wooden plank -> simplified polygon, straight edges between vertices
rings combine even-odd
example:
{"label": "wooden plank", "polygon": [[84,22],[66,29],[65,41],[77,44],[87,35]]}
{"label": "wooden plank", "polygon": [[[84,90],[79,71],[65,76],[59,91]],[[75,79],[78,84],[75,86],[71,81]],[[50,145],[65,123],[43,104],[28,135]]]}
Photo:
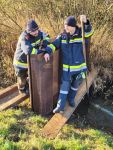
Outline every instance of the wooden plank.
{"label": "wooden plank", "polygon": [[[76,104],[75,108],[70,107],[67,103],[65,110],[63,114],[58,113],[53,116],[50,120],[44,127],[41,132],[42,137],[43,136],[48,136],[46,137],[53,139],[51,138],[55,138],[61,129],[70,117],[77,107],[78,105],[81,101],[83,97],[86,93],[87,92],[86,85],[86,81],[84,80],[82,84],[80,86],[78,90],[77,94],[75,98],[75,104]],[[97,75],[97,70],[95,69],[93,69],[89,74],[87,78],[88,82],[88,88],[90,87]]]}
{"label": "wooden plank", "polygon": [[2,111],[15,105],[20,103],[26,99],[27,97],[28,99],[28,95],[24,94],[20,94],[15,97],[11,99],[0,105],[0,111]]}
{"label": "wooden plank", "polygon": [[31,84],[33,85],[31,86],[32,88],[31,90],[32,94],[31,98],[32,106],[33,111],[37,113],[38,114],[45,115],[51,112],[53,108],[53,61],[52,56],[48,63],[45,63],[45,59],[44,61],[43,55],[39,54],[41,55],[31,55],[30,58],[30,62],[31,68],[30,66],[31,75],[30,77],[32,81]]}
{"label": "wooden plank", "polygon": [[8,87],[0,92],[0,100],[5,97],[18,90],[17,84],[15,84],[13,85]]}
{"label": "wooden plank", "polygon": [[19,95],[19,94],[18,90],[6,96],[1,99],[0,100],[0,106],[4,104],[18,95]]}

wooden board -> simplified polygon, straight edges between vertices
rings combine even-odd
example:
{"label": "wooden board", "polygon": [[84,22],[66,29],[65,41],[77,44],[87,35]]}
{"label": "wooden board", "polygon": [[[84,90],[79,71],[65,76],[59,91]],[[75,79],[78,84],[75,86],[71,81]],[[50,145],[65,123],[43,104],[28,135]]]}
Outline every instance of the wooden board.
{"label": "wooden board", "polygon": [[30,58],[30,68],[29,66],[30,82],[31,86],[29,87],[31,88],[30,90],[32,95],[30,96],[32,104],[32,110],[38,114],[45,115],[51,112],[53,108],[53,61],[52,56],[48,63],[45,63],[45,61],[43,57],[43,55],[39,54],[41,55],[31,55]]}
{"label": "wooden board", "polygon": [[15,85],[10,86],[5,89],[3,89],[0,93],[0,111],[2,111],[13,106],[18,104],[25,100],[25,99],[29,97],[25,94],[19,94],[18,87],[17,89],[17,84],[13,84]]}
{"label": "wooden board", "polygon": [[0,99],[0,106],[9,101],[13,98],[17,96],[18,94],[19,96],[19,92],[18,91],[14,91],[16,92],[11,93],[8,95],[7,95]]}
{"label": "wooden board", "polygon": [[[25,100],[25,99],[29,97],[25,94],[19,94],[16,92],[17,93],[13,93],[13,97],[14,95],[13,99],[10,94],[10,98],[12,99],[7,100],[5,97],[5,102],[4,99],[2,99],[0,100],[4,102],[2,104],[0,104],[0,111],[2,111],[13,106],[18,104]],[[16,96],[15,97],[15,95],[16,95]]]}
{"label": "wooden board", "polygon": [[15,84],[6,88],[0,92],[0,100],[5,97],[18,90],[17,84]]}
{"label": "wooden board", "polygon": [[[77,94],[75,98],[75,104],[76,104],[75,108],[70,107],[68,104],[66,105],[65,110],[63,114],[58,113],[53,116],[50,120],[44,127],[41,132],[42,137],[43,136],[47,136],[49,138],[55,138],[61,129],[70,117],[77,107],[78,105],[79,104],[86,93],[87,92],[86,85],[86,81],[84,80],[82,84],[80,86],[78,90]],[[95,69],[93,69],[89,74],[87,78],[88,82],[88,88],[90,87],[97,75],[97,70]]]}

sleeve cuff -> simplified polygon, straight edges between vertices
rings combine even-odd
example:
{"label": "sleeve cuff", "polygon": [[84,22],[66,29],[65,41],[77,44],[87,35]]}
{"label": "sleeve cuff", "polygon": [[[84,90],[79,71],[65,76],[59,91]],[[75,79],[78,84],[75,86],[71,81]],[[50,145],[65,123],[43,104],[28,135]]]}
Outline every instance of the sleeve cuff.
{"label": "sleeve cuff", "polygon": [[88,25],[90,24],[90,22],[87,18],[87,22],[83,24]]}

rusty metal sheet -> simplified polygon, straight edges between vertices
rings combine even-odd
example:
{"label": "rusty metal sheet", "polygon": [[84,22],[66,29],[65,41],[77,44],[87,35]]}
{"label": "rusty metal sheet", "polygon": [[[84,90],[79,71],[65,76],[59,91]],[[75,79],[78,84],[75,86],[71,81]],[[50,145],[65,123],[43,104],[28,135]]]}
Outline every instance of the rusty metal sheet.
{"label": "rusty metal sheet", "polygon": [[[82,84],[80,86],[78,90],[77,94],[75,98],[75,108],[70,107],[68,104],[68,102],[66,106],[63,114],[58,113],[53,116],[50,120],[44,127],[41,132],[41,135],[45,137],[46,135],[49,138],[53,139],[54,138],[55,138],[61,129],[70,117],[77,107],[78,105],[81,101],[83,97],[86,93],[87,92],[86,85],[85,79]],[[88,88],[90,87],[97,75],[97,70],[95,69],[93,69],[89,74],[87,78],[88,80]]]}
{"label": "rusty metal sheet", "polygon": [[30,96],[32,104],[32,110],[38,114],[45,115],[49,113],[53,110],[53,59],[52,55],[51,58],[49,62],[47,64],[45,61],[42,54],[38,55],[31,55],[30,58],[30,66],[29,73],[30,71],[31,89],[30,88],[32,96]]}

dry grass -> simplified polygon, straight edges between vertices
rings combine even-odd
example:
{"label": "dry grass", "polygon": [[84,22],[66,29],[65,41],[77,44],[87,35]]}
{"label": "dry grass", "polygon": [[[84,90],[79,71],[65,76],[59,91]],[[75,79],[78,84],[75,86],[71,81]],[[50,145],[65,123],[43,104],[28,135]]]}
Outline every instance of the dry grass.
{"label": "dry grass", "polygon": [[82,1],[76,0],[66,0],[68,1],[57,0],[51,1],[53,0],[40,0],[38,1],[34,0],[30,1],[30,0],[26,1],[20,0],[22,1],[6,0],[8,1],[0,0],[1,5],[0,8],[0,19],[1,23],[0,30],[0,48],[2,52],[1,59],[2,65],[2,69],[7,80],[14,81],[13,79],[14,75],[14,71],[12,65],[13,53],[14,55],[15,48],[12,48],[12,42],[18,39],[18,37],[25,26],[28,19],[30,18],[34,18],[38,23],[41,28],[42,29],[50,34],[52,38],[55,38],[63,29],[63,23],[65,18],[70,15],[75,15],[76,17],[81,14],[86,14],[91,21],[95,29],[95,33],[93,37],[92,36],[91,53],[91,61],[97,66],[101,68],[101,74],[104,78],[108,78],[112,80],[113,76],[112,70],[113,66],[113,62],[112,58],[113,54],[113,22],[112,24],[113,16],[113,4],[112,0],[105,0],[107,1],[99,0],[80,0]]}

